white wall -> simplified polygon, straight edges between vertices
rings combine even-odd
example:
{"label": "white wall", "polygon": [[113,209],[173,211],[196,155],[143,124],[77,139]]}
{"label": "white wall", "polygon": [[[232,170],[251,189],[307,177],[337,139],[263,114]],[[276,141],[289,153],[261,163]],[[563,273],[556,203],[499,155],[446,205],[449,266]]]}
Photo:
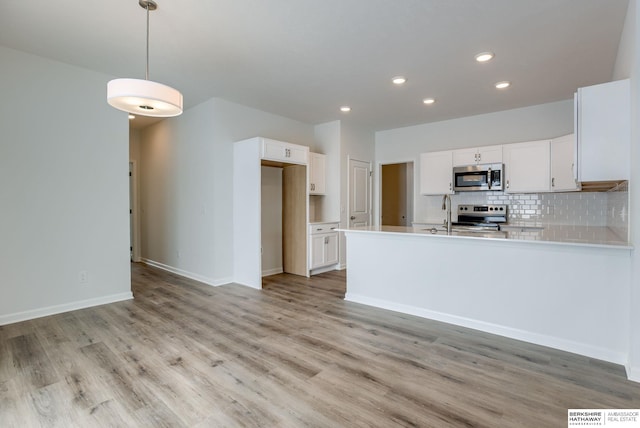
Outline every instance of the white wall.
{"label": "white wall", "polygon": [[315,197],[314,200],[316,206],[315,217],[317,221],[340,221],[340,197],[341,185],[340,181],[341,149],[340,121],[334,121],[314,126],[314,136],[315,142],[312,150],[318,153],[325,154],[326,170],[326,195]]}
{"label": "white wall", "polygon": [[[0,47],[0,63],[2,67],[0,115],[0,213],[0,324],[8,323],[87,306],[131,298],[130,285],[128,199],[128,114],[112,109],[106,102],[106,85],[110,76]],[[86,271],[87,285],[80,284],[79,274]]]}
{"label": "white wall", "polygon": [[[340,199],[340,217],[341,227],[348,227],[349,222],[348,215],[349,206],[348,201],[349,189],[349,165],[348,160],[353,159],[372,163],[372,170],[375,157],[375,134],[350,124],[347,122],[342,122],[340,127],[341,149],[340,180],[341,186]],[[344,234],[340,233],[340,263],[341,267],[346,267],[346,241]],[[372,220],[376,217],[373,202],[371,206],[372,212]]]}
{"label": "white wall", "polygon": [[[635,243],[636,247],[640,245],[640,195],[640,86],[640,55],[638,55],[637,48],[640,44],[640,11],[636,0],[630,0],[624,29],[622,35],[613,76],[614,79],[621,79],[629,77],[631,81],[631,159],[631,176],[629,189],[630,207],[629,213],[631,242]],[[629,302],[631,308],[630,321],[629,350],[629,359],[627,365],[627,372],[630,378],[640,382],[640,310],[640,253],[637,248],[631,254],[631,287]]]}
{"label": "white wall", "polygon": [[180,117],[168,119],[144,129],[140,148],[141,154],[142,257],[153,264],[214,285],[230,282],[233,277],[233,142],[256,136],[261,136],[308,146],[313,144],[313,126],[215,98],[185,111]]}

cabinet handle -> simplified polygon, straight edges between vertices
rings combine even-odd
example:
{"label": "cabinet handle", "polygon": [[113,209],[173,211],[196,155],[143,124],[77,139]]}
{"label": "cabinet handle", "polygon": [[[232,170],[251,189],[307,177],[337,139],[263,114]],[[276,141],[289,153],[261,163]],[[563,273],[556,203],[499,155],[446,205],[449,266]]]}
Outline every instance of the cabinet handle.
{"label": "cabinet handle", "polygon": [[453,190],[452,189],[452,184],[450,181],[449,186],[449,191]]}
{"label": "cabinet handle", "polygon": [[509,180],[507,180],[506,185],[507,190],[510,186]]}
{"label": "cabinet handle", "polygon": [[555,187],[555,179],[556,178],[552,177],[551,182],[551,186],[554,187]]}

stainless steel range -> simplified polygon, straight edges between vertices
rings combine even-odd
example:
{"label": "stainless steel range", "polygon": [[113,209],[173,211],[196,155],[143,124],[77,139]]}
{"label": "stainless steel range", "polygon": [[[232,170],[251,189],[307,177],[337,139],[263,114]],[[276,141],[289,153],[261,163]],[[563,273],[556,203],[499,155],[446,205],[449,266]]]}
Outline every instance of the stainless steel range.
{"label": "stainless steel range", "polygon": [[505,224],[508,218],[508,205],[459,205],[457,210],[458,214],[458,221],[451,224],[458,229],[465,228],[471,228],[474,230],[500,230],[500,225]]}

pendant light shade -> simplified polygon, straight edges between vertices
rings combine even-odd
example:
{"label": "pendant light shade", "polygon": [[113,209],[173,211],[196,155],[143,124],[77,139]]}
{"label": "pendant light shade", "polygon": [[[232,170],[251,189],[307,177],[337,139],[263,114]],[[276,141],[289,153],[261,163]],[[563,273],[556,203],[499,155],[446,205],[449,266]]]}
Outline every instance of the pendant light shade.
{"label": "pendant light shade", "polygon": [[183,110],[183,98],[181,93],[175,89],[163,84],[148,80],[124,78],[109,80],[107,88],[107,102],[113,107],[120,110],[139,115],[159,117],[171,117],[180,115]]}
{"label": "pendant light shade", "polygon": [[139,0],[139,5],[146,10],[147,17],[146,48],[146,79],[119,78],[109,81],[107,87],[107,102],[116,109],[139,115],[157,117],[171,117],[180,115],[183,111],[183,97],[179,91],[166,85],[149,80],[149,12],[157,9],[157,4],[152,0]]}

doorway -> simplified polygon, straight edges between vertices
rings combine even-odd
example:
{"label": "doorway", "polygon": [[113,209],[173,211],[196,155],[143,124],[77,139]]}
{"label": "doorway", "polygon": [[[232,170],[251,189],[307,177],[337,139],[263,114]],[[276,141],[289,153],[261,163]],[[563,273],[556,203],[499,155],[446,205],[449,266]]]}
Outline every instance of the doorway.
{"label": "doorway", "polygon": [[381,166],[380,205],[380,224],[394,226],[411,226],[413,222],[413,194],[414,190],[413,177],[413,162],[406,162],[402,163],[384,164]]}

